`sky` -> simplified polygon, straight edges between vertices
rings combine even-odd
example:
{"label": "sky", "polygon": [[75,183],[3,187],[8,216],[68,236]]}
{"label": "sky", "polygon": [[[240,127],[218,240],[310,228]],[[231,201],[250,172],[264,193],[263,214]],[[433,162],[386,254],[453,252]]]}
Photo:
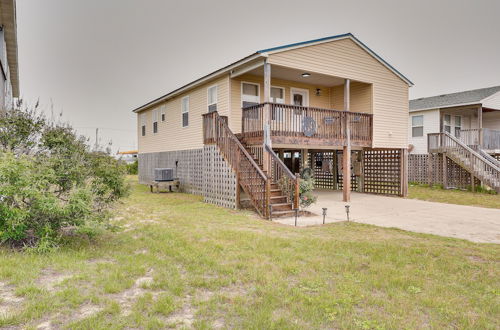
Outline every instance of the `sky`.
{"label": "sky", "polygon": [[398,0],[357,1],[315,0],[264,0],[199,0],[17,0],[18,44],[21,95],[26,104],[33,104],[38,100],[47,114],[57,116],[62,112],[62,118],[95,143],[95,131],[99,127],[99,143],[104,145],[112,141],[112,150],[128,150],[137,148],[136,117],[131,110],[176,88],[261,49],[328,36],[351,32],[416,84],[410,90],[410,99],[490,86],[500,85],[500,0]]}

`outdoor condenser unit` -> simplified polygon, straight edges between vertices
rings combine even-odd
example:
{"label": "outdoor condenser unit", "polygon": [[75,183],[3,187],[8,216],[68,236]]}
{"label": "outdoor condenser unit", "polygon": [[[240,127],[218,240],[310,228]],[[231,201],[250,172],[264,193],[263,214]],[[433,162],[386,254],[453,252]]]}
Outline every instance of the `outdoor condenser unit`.
{"label": "outdoor condenser unit", "polygon": [[154,171],[154,180],[158,182],[165,181],[172,181],[174,180],[174,176],[173,169],[171,168],[155,168]]}

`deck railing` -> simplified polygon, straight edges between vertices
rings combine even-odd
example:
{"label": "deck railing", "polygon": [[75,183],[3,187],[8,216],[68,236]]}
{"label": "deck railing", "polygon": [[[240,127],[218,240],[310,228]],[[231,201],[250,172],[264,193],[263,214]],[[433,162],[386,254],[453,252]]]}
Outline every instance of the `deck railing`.
{"label": "deck railing", "polygon": [[444,153],[455,161],[459,163],[464,167],[469,169],[473,174],[475,176],[497,191],[500,191],[500,168],[480,154],[455,137],[446,132],[442,133],[432,133],[428,134],[428,151],[431,153]]}
{"label": "deck railing", "polygon": [[373,121],[372,114],[336,110],[311,107],[307,107],[275,103],[263,103],[254,106],[248,107],[242,109],[242,133],[245,138],[263,137],[263,133],[265,120],[264,111],[265,105],[269,104],[270,114],[271,118],[270,123],[271,137],[296,137],[335,142],[339,144],[344,144],[346,137],[346,124],[350,123],[351,140],[352,145],[370,146],[372,141]]}
{"label": "deck railing", "polygon": [[227,124],[227,117],[219,116],[217,112],[203,114],[203,122],[204,144],[216,144],[225,159],[238,175],[237,179],[242,188],[249,196],[255,208],[262,217],[268,218],[268,211],[270,188],[270,184],[268,178],[245,148],[243,146],[235,135],[232,133]]}
{"label": "deck railing", "polygon": [[[466,129],[460,130],[459,140],[465,144],[471,147],[475,148],[479,146],[483,149],[488,150],[496,150],[500,149],[500,131],[486,128],[480,129]],[[482,144],[480,142],[482,138]]]}
{"label": "deck railing", "polygon": [[269,163],[270,175],[271,181],[277,183],[281,191],[285,193],[287,198],[287,201],[292,204],[294,209],[299,209],[299,178],[291,172],[288,168],[283,162],[267,144],[265,147],[265,152],[269,153]]}

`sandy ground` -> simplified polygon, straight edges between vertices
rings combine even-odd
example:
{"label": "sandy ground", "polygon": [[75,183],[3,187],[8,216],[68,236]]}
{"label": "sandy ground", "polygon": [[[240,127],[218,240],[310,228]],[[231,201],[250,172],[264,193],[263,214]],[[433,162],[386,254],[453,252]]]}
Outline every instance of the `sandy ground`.
{"label": "sandy ground", "polygon": [[[500,209],[495,209],[439,203],[394,197],[390,197],[367,194],[353,193],[351,197],[350,208],[350,220],[384,227],[393,227],[415,232],[434,234],[442,236],[466,239],[475,242],[500,243]],[[319,190],[314,192],[318,198],[317,202],[307,209],[317,216],[298,217],[298,226],[305,226],[321,224],[323,220],[322,213],[322,208],[327,207],[326,223],[346,221],[345,203],[341,201],[343,194],[339,191],[329,191]],[[295,218],[280,218],[272,220],[283,224],[294,225]]]}

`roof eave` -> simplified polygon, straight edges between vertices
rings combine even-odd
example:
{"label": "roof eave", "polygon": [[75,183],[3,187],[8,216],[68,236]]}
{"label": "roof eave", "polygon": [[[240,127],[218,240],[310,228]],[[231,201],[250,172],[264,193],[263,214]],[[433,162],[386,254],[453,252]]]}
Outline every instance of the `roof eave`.
{"label": "roof eave", "polygon": [[236,68],[242,65],[262,57],[267,57],[267,54],[262,54],[257,52],[229,65],[200,78],[158,98],[139,107],[131,111],[136,113],[140,112],[157,104],[163,102],[176,96],[188,90],[198,86],[208,81],[218,77],[225,74],[229,73]]}
{"label": "roof eave", "polygon": [[471,102],[473,103],[468,103],[454,104],[442,106],[431,107],[414,109],[410,109],[409,112],[425,111],[430,110],[437,110],[451,108],[456,107],[467,106],[480,105],[483,103],[479,102]]}
{"label": "roof eave", "polygon": [[6,47],[7,59],[8,63],[13,96],[18,98],[20,93],[19,84],[18,61],[17,29],[16,16],[16,7],[15,0],[2,0],[1,2],[2,22],[4,26],[4,32]]}

